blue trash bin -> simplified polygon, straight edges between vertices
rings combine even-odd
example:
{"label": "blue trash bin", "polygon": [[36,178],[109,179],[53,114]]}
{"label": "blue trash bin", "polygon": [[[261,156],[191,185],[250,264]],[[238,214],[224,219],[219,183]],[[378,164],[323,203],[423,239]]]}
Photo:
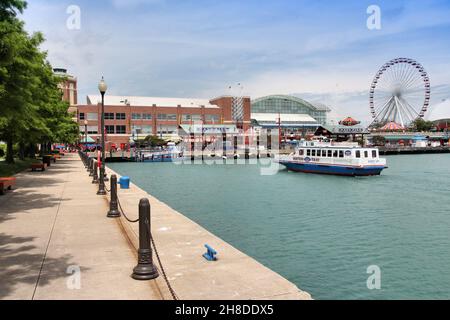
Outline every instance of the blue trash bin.
{"label": "blue trash bin", "polygon": [[130,182],[130,178],[125,176],[126,177],[121,177],[119,181],[119,183],[121,187],[121,189],[129,189]]}

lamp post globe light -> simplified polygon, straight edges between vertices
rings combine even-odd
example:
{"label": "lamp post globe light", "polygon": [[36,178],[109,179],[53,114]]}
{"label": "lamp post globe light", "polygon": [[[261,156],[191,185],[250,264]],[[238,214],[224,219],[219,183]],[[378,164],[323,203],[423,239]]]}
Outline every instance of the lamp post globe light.
{"label": "lamp post globe light", "polygon": [[105,135],[104,112],[104,97],[107,90],[107,85],[103,77],[99,83],[98,88],[101,94],[102,99],[101,106],[101,135],[102,139],[101,162],[100,171],[99,184],[99,188],[97,194],[98,195],[106,195],[105,184]]}

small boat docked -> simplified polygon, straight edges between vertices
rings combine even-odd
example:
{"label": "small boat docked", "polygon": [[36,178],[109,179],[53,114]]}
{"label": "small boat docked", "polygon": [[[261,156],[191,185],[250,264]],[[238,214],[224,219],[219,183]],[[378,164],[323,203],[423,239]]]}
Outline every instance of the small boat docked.
{"label": "small boat docked", "polygon": [[137,156],[137,161],[144,162],[172,162],[184,159],[183,154],[174,144],[169,143],[167,149],[165,150],[158,151],[140,152],[138,158]]}
{"label": "small boat docked", "polygon": [[168,152],[157,152],[153,153],[142,153],[139,159],[140,162],[173,162],[182,159],[181,155]]}
{"label": "small boat docked", "polygon": [[386,159],[379,157],[379,150],[375,148],[367,148],[361,147],[356,143],[335,143],[326,139],[321,139],[317,141],[301,141],[295,152],[287,156],[280,156],[274,160],[284,166],[289,170],[299,172],[325,174],[349,176],[371,176],[380,175],[382,171],[386,168]]}

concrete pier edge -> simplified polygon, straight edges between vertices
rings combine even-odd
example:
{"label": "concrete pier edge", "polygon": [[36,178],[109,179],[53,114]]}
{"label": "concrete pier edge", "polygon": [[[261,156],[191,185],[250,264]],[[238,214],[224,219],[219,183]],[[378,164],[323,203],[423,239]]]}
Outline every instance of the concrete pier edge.
{"label": "concrete pier edge", "polygon": [[[130,183],[130,190],[118,189],[118,196],[124,210],[131,219],[135,219],[137,215],[138,203],[140,198],[149,198],[152,208],[152,232],[168,277],[175,291],[181,300],[278,300],[312,300],[311,294],[303,291],[283,277],[237,249],[188,218],[157,199],[133,183]],[[129,222],[122,216],[117,222],[135,253],[138,247],[138,224]],[[219,262],[209,263],[201,257],[203,246],[206,242],[219,250]],[[173,299],[164,280],[161,276],[154,281],[150,281],[150,285],[161,294],[161,298],[165,300]],[[119,178],[122,176],[107,166],[108,177],[114,174]],[[107,195],[104,201],[110,201]],[[156,256],[153,261],[157,264]]]}

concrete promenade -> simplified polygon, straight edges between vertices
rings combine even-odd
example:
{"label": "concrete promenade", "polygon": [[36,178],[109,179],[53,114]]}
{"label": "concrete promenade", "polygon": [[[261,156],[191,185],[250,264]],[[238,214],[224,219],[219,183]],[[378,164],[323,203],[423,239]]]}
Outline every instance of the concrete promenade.
{"label": "concrete promenade", "polygon": [[[68,155],[44,172],[24,172],[18,175],[16,189],[0,198],[0,299],[172,299],[162,275],[155,281],[140,282],[131,279],[130,275],[136,262],[136,250],[138,242],[138,223],[130,223],[123,218],[117,219],[106,218],[108,204],[107,197],[96,196],[97,185],[93,185],[77,154]],[[132,184],[130,190],[119,190],[119,198],[126,213],[133,219],[137,217],[139,198],[149,198],[152,208],[152,229],[154,238],[169,279],[179,298],[184,300],[237,299],[311,299],[310,295],[282,277],[212,234],[200,226]],[[219,252],[217,262],[207,262],[202,256],[206,242]],[[80,278],[70,272],[81,270]]]}
{"label": "concrete promenade", "polygon": [[[0,299],[162,299],[154,283],[136,281],[129,277],[136,262],[135,253],[122,233],[117,221],[106,218],[107,204],[104,198],[96,195],[97,185],[93,185],[77,155],[71,154],[58,161],[44,172],[23,172],[17,176],[17,185],[14,191],[0,197]],[[79,278],[71,272],[81,270]]]}

